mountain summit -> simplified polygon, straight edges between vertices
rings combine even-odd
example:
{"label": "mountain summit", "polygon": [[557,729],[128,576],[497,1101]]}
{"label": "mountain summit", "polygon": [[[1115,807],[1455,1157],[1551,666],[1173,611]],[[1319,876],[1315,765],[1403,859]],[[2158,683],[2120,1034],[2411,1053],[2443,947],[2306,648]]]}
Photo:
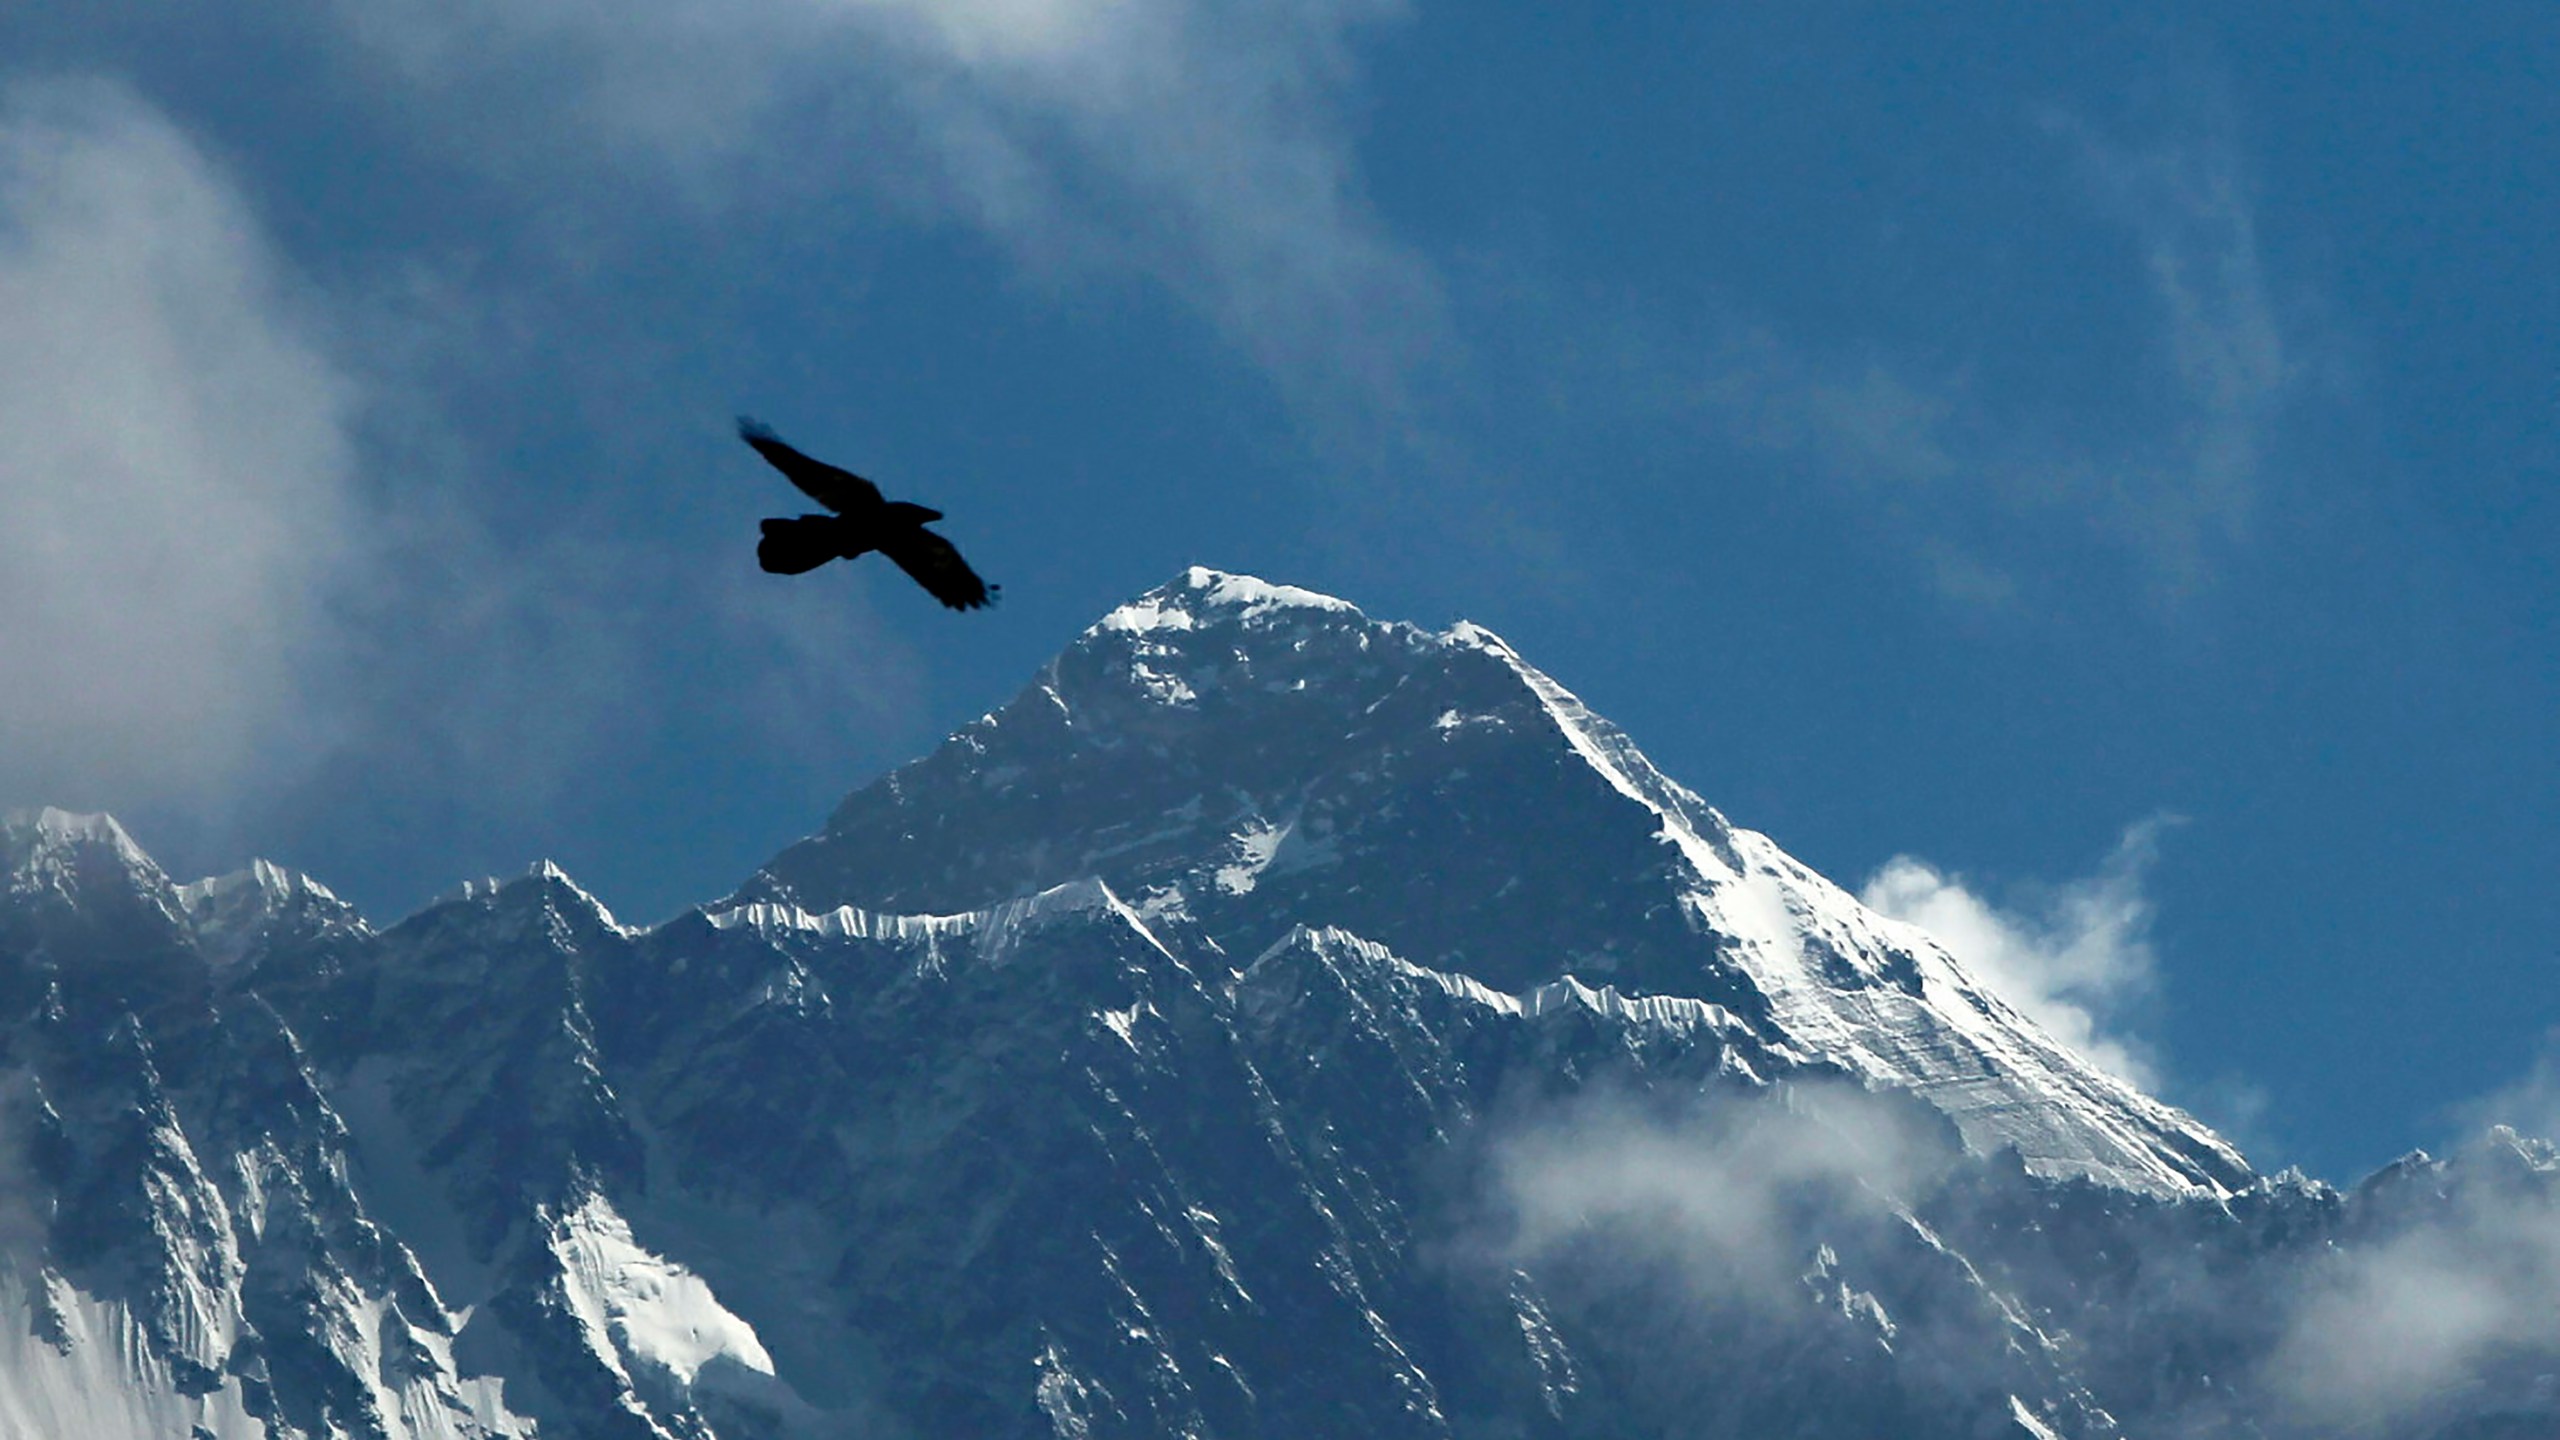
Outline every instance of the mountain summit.
{"label": "mountain summit", "polygon": [[2030,1171],[2164,1193],[2227,1192],[2250,1182],[2242,1157],[2208,1130],[2077,1057],[1979,983],[1927,933],[1878,914],[1659,772],[1623,734],[1485,628],[1463,622],[1442,633],[1369,619],[1347,601],[1198,567],[1093,625],[1011,702],[842,803],[820,833],[772,859],[739,896],[812,909],[965,912],[1077,879],[1098,878],[1159,928],[1244,963],[1300,926],[1340,927],[1415,963],[1513,993],[1569,978],[1629,995],[1695,998],[1726,1010],[1783,1066],[1833,1068],[1866,1084],[1914,1091],[1950,1116],[1977,1150],[2017,1149]]}

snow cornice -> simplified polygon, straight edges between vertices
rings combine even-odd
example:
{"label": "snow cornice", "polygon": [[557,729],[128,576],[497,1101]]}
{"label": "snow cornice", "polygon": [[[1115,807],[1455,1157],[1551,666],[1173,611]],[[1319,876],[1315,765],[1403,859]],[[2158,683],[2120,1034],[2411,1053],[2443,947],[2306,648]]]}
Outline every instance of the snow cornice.
{"label": "snow cornice", "polygon": [[1172,955],[1143,919],[1100,879],[1087,877],[980,909],[946,914],[899,914],[846,906],[815,913],[792,904],[764,901],[692,912],[716,930],[749,930],[769,938],[793,933],[830,940],[908,942],[971,938],[987,958],[1002,958],[1024,936],[1064,921],[1097,918],[1123,923],[1152,949]]}

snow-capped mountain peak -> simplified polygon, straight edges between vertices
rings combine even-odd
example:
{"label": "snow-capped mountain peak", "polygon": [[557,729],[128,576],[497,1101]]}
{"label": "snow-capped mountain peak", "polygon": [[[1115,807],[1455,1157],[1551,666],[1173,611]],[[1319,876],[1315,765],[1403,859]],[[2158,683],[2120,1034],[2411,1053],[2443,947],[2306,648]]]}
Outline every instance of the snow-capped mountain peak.
{"label": "snow-capped mountain peak", "polygon": [[158,866],[111,815],[76,813],[49,806],[0,812],[0,873],[6,873],[14,889],[77,887],[86,881],[105,880],[152,889],[166,881]]}
{"label": "snow-capped mountain peak", "polygon": [[818,909],[966,912],[1093,875],[1144,915],[1232,956],[1255,956],[1300,925],[1331,926],[1384,945],[1407,961],[1518,995],[1561,980],[1711,1003],[1758,1026],[1774,1053],[1924,1096],[1986,1151],[2014,1146],[2032,1169],[2149,1190],[2224,1190],[2250,1182],[2245,1162],[2206,1128],[2097,1071],[1988,992],[1933,940],[1877,914],[1659,771],[1626,735],[1485,627],[1463,621],[1442,632],[1372,620],[1346,601],[1200,567],[1123,606],[1083,634],[1014,701],[964,728],[941,749],[848,798],[821,833],[776,857],[742,894]]}
{"label": "snow-capped mountain peak", "polygon": [[284,926],[312,934],[331,929],[362,933],[367,925],[359,913],[320,882],[260,858],[245,869],[178,885],[174,893],[202,951],[218,967],[236,963]]}

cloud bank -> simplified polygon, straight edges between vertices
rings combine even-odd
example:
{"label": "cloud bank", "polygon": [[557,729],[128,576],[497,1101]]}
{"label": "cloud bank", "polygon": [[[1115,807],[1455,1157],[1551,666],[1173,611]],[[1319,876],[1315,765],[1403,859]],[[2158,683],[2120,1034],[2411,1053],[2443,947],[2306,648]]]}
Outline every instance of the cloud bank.
{"label": "cloud bank", "polygon": [[0,382],[0,654],[0,793],[80,807],[208,800],[271,753],[303,743],[293,717],[304,657],[322,635],[324,606],[348,553],[353,461],[348,429],[359,392],[312,326],[252,215],[218,164],[128,90],[109,83],[20,83],[0,91]]}
{"label": "cloud bank", "polygon": [[2560,1352],[2560,1152],[2541,1136],[2560,1134],[2560,1037],[2553,1038],[2518,1081],[2459,1108],[2455,1119],[2468,1140],[2446,1163],[2415,1154],[2360,1186],[2355,1203],[2373,1216],[2370,1233],[2326,1257],[2292,1292],[2280,1340],[2265,1366],[2264,1383],[2310,1423],[2380,1430],[2475,1394],[2548,1393],[2549,1356]]}

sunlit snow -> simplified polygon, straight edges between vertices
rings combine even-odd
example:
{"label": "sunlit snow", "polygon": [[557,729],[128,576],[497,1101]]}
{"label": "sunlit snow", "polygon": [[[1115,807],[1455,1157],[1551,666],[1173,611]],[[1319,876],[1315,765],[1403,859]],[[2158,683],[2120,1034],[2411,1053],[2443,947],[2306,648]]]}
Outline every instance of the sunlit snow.
{"label": "sunlit snow", "polygon": [[610,1344],[598,1351],[658,1367],[689,1386],[705,1365],[724,1357],[767,1377],[774,1373],[773,1361],[751,1327],[720,1304],[705,1281],[680,1265],[650,1252],[635,1240],[627,1223],[602,1195],[596,1195],[560,1222],[552,1247],[561,1263],[570,1302],[591,1335]]}

